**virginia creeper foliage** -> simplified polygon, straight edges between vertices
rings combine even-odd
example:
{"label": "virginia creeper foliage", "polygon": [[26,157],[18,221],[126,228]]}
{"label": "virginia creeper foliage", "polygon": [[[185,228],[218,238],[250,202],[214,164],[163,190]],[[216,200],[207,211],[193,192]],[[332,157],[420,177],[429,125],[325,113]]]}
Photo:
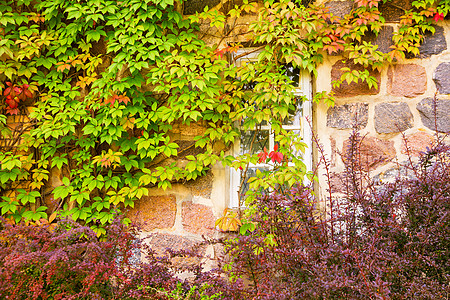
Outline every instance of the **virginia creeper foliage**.
{"label": "virginia creeper foliage", "polygon": [[[2,112],[0,116],[0,131],[2,135],[0,182],[1,194],[1,215],[17,222],[23,219],[32,222],[58,214],[89,225],[99,235],[105,232],[102,226],[113,221],[114,214],[134,205],[134,201],[147,195],[149,187],[170,188],[173,183],[181,183],[202,176],[217,162],[242,170],[264,157],[253,155],[227,156],[226,152],[243,130],[253,129],[263,122],[270,123],[279,148],[269,156],[273,164],[280,164],[272,176],[261,175],[250,183],[253,191],[284,183],[290,186],[303,179],[307,169],[298,154],[304,147],[302,141],[282,129],[281,122],[302,99],[294,96],[294,87],[281,66],[287,63],[314,74],[325,53],[337,53],[367,68],[378,68],[404,58],[407,51],[415,55],[426,31],[434,31],[432,24],[439,21],[448,14],[449,0],[414,1],[412,10],[406,12],[394,37],[392,51],[385,55],[369,42],[362,42],[362,37],[370,31],[378,33],[385,20],[378,10],[379,0],[355,0],[354,9],[341,19],[330,14],[324,6],[281,1],[246,2],[226,12],[213,9],[188,17],[180,15],[181,2],[170,0],[79,1],[65,0],[5,0],[0,3],[0,81]],[[247,35],[261,50],[256,63],[236,67],[229,55],[242,46],[234,40],[236,19],[244,14],[255,14],[254,21],[249,25]],[[183,164],[178,161],[184,150],[173,128],[186,128],[194,123],[205,129],[195,137],[194,154],[183,157]],[[366,72],[347,71],[340,80],[348,82],[362,80],[375,87],[378,82]],[[333,96],[317,93],[316,101],[323,99],[331,105]],[[217,43],[208,44],[202,39],[212,35],[217,37]]]}

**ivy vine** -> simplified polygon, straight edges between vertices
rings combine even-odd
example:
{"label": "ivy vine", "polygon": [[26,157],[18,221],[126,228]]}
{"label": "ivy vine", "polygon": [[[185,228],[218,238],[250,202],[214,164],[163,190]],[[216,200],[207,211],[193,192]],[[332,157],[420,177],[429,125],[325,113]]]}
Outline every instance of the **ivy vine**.
{"label": "ivy vine", "polygon": [[[448,15],[450,0],[421,0],[412,2],[413,10],[406,11],[393,38],[394,45],[389,53],[381,53],[374,44],[361,40],[369,31],[378,34],[385,21],[377,6],[388,0],[355,0],[353,11],[342,18],[335,17],[323,6],[285,0],[244,3],[225,12],[214,8],[191,16],[183,16],[180,12],[182,3],[171,0],[131,0],[115,1],[93,0],[16,0],[0,2],[0,77],[1,100],[0,128],[2,145],[0,153],[1,215],[15,221],[38,222],[43,219],[53,220],[56,214],[88,224],[100,235],[104,232],[102,226],[112,221],[116,213],[133,206],[135,201],[148,194],[151,187],[167,189],[174,183],[182,183],[203,176],[216,162],[241,170],[260,159],[257,154],[233,156],[227,151],[240,135],[240,130],[253,129],[262,122],[270,123],[279,146],[275,170],[251,180],[251,188],[255,191],[282,183],[290,186],[303,179],[307,172],[301,158],[294,154],[306,146],[300,139],[282,128],[281,123],[300,99],[294,95],[295,85],[283,71],[282,65],[287,63],[317,75],[317,66],[321,64],[326,53],[336,53],[366,68],[379,69],[388,64],[403,60],[406,53],[416,54],[426,32],[434,32],[433,24]],[[257,63],[237,67],[230,58],[231,53],[240,47],[237,37],[244,34],[248,35],[255,45],[261,45]],[[205,129],[194,138],[194,154],[184,155],[185,149],[175,133],[175,128],[187,128],[193,124]],[[377,81],[366,72],[348,69],[335,84],[363,80],[371,86],[377,86]],[[239,31],[239,18],[244,15],[256,16],[244,33]],[[317,93],[314,100],[333,104],[333,94]],[[252,92],[246,88],[250,83],[254,86]]]}

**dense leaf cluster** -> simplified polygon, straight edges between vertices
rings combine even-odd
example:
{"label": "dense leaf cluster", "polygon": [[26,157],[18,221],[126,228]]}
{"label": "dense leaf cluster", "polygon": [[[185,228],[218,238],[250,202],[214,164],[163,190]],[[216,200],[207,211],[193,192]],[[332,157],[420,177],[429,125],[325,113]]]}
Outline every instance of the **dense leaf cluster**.
{"label": "dense leaf cluster", "polygon": [[[432,16],[448,14],[447,0],[413,1],[414,9],[406,13],[393,40],[395,45],[390,53],[383,54],[370,42],[361,41],[366,32],[378,33],[385,20],[378,10],[379,0],[358,0],[350,13],[342,18],[335,17],[323,7],[284,1],[246,2],[225,12],[215,9],[187,17],[180,14],[180,4],[170,0],[79,1],[71,0],[10,1],[0,1],[0,82],[2,110],[0,117],[1,146],[0,160],[1,215],[16,221],[26,220],[35,222],[56,213],[90,225],[100,235],[106,231],[100,227],[113,221],[114,214],[134,205],[134,201],[148,194],[148,187],[170,188],[173,183],[183,183],[203,175],[217,162],[246,172],[249,163],[258,163],[257,153],[232,156],[227,151],[240,135],[240,130],[257,129],[260,123],[269,124],[279,147],[278,166],[273,173],[259,175],[251,183],[250,193],[282,184],[290,186],[303,179],[306,169],[299,154],[305,147],[299,136],[283,130],[281,123],[306,98],[294,96],[295,85],[286,75],[284,64],[315,74],[325,52],[338,53],[364,67],[380,68],[388,63],[404,58],[405,52],[416,53],[425,31],[433,31]],[[234,42],[245,33],[260,54],[254,64],[234,65],[237,56],[230,54],[241,46]],[[345,70],[340,82],[364,80],[371,86],[376,86],[376,80],[366,71]],[[193,124],[200,128],[187,144],[182,135]],[[243,14],[254,15],[254,20],[244,30],[238,20]],[[314,98],[332,104],[333,99],[319,92]],[[249,200],[255,199],[256,194],[247,195]]]}

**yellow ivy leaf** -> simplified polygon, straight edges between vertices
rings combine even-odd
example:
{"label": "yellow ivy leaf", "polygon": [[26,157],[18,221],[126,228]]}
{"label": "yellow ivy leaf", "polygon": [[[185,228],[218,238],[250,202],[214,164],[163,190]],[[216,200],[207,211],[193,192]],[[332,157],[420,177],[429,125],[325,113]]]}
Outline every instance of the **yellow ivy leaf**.
{"label": "yellow ivy leaf", "polygon": [[124,130],[127,130],[129,127],[129,129],[133,129],[134,128],[135,118],[125,118],[123,119],[122,120],[121,125],[123,126]]}

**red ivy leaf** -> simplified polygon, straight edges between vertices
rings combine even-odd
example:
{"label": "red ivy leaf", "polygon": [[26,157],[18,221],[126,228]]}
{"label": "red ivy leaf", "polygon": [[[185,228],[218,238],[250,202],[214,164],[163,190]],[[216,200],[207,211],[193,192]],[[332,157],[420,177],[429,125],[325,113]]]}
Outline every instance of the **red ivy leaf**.
{"label": "red ivy leaf", "polygon": [[259,163],[262,163],[266,161],[268,156],[267,150],[266,147],[264,147],[264,151],[259,153],[258,155],[259,159]]}
{"label": "red ivy leaf", "polygon": [[17,86],[14,87],[14,92],[17,94],[21,94],[22,92],[22,88]]}
{"label": "red ivy leaf", "polygon": [[64,62],[61,62],[57,63],[57,71],[64,71],[65,69],[70,70],[71,66],[69,62],[65,63]]}
{"label": "red ivy leaf", "polygon": [[104,101],[104,103],[105,105],[109,103],[110,103],[110,107],[113,107],[115,102],[118,101],[118,103],[122,103],[122,102],[126,105],[129,101],[130,103],[130,98],[126,96],[122,95],[118,95],[114,94],[109,98]]}
{"label": "red ivy leaf", "polygon": [[231,53],[235,52],[240,48],[240,44],[236,44],[232,46],[228,46],[219,50],[220,49],[216,49],[214,52],[214,58],[222,58],[225,54],[226,53]]}
{"label": "red ivy leaf", "polygon": [[18,108],[10,109],[12,108],[8,107],[6,108],[6,112],[10,114],[11,115],[18,115],[19,111]]}
{"label": "red ivy leaf", "polygon": [[110,160],[107,158],[102,158],[101,161],[101,166],[104,167],[109,167],[111,164]]}
{"label": "red ivy leaf", "polygon": [[277,151],[278,149],[278,145],[277,143],[274,147],[274,151],[270,152],[269,157],[270,159],[271,157],[272,162],[276,162],[281,163],[283,159],[283,154]]}
{"label": "red ivy leaf", "polygon": [[277,161],[275,162],[281,163],[283,159],[283,154],[279,152],[272,151],[269,155],[270,159],[271,157],[272,162],[273,162]]}
{"label": "red ivy leaf", "polygon": [[123,103],[122,102],[126,105],[129,101],[130,103],[130,98],[126,96],[122,95],[118,96],[117,95],[117,100],[119,103]]}
{"label": "red ivy leaf", "polygon": [[33,95],[32,94],[27,88],[25,91],[24,89],[24,95],[29,98],[32,98]]}
{"label": "red ivy leaf", "polygon": [[434,21],[439,22],[437,21],[442,21],[444,18],[444,14],[442,13],[436,13],[433,18]]}
{"label": "red ivy leaf", "polygon": [[4,96],[6,96],[10,94],[12,89],[13,88],[10,87],[6,88],[4,92]]}
{"label": "red ivy leaf", "polygon": [[18,104],[18,102],[19,102],[17,98],[13,98],[9,95],[8,95],[6,100],[6,104],[7,103],[9,108],[12,109],[13,109],[17,108]]}
{"label": "red ivy leaf", "polygon": [[113,94],[112,96],[107,99],[105,99],[104,103],[106,106],[109,102],[110,103],[110,107],[113,107],[116,100],[117,99],[117,95]]}

